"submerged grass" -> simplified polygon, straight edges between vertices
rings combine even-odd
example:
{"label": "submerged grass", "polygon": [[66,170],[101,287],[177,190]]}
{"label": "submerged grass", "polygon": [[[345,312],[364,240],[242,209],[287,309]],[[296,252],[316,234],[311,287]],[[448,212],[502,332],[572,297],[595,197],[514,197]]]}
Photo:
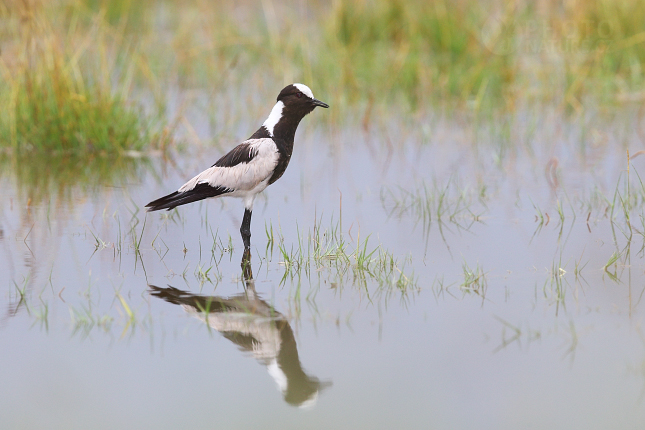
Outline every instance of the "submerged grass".
{"label": "submerged grass", "polygon": [[431,186],[423,182],[413,190],[408,190],[400,187],[396,189],[386,188],[381,189],[381,202],[388,215],[397,217],[412,216],[417,222],[422,224],[424,233],[429,232],[433,224],[437,225],[439,229],[449,224],[461,229],[468,230],[475,222],[481,222],[483,216],[487,211],[483,199],[476,200],[477,192],[473,189],[461,187],[459,181],[453,178],[449,178],[444,185],[434,182]]}
{"label": "submerged grass", "polygon": [[277,246],[281,262],[285,269],[282,282],[289,277],[311,276],[326,271],[332,277],[336,279],[335,284],[347,282],[366,287],[368,283],[375,282],[380,289],[397,289],[403,292],[418,288],[416,276],[410,270],[411,262],[409,257],[401,259],[388,252],[382,245],[375,246],[371,244],[369,236],[361,239],[360,232],[355,240],[347,239],[341,230],[340,222],[332,219],[330,228],[321,228],[322,216],[307,233],[298,230],[298,239],[296,244],[287,245],[284,238],[279,232],[276,236]]}

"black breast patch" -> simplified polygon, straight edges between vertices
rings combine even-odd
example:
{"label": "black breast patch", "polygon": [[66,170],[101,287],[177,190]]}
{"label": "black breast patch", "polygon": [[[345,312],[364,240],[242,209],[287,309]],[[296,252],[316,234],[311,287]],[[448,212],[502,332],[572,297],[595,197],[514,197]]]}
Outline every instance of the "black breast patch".
{"label": "black breast patch", "polygon": [[280,139],[275,139],[274,137],[274,141],[277,147],[279,152],[279,156],[277,164],[269,181],[269,185],[272,184],[280,178],[284,173],[289,163],[291,157],[293,144],[290,145],[286,142]]}

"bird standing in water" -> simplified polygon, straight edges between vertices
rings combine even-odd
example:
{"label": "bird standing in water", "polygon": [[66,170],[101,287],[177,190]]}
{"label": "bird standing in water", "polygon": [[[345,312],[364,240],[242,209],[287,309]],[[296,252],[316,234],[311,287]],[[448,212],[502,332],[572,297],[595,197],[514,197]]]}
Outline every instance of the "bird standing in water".
{"label": "bird standing in water", "polygon": [[265,122],[251,137],[234,148],[230,152],[223,156],[211,167],[205,170],[187,182],[176,191],[147,204],[148,211],[155,211],[165,209],[170,210],[178,206],[208,198],[227,196],[243,198],[245,210],[240,232],[244,243],[245,251],[250,250],[250,239],[251,235],[250,224],[255,196],[282,176],[289,163],[293,149],[295,132],[302,118],[314,110],[317,106],[328,108],[327,104],[314,98],[312,91],[306,85],[295,83],[285,87],[277,97],[277,101]]}

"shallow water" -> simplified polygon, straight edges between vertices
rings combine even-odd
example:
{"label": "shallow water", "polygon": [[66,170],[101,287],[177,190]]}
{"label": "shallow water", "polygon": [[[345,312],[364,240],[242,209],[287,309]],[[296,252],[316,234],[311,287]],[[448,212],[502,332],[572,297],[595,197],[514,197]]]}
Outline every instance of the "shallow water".
{"label": "shallow water", "polygon": [[[172,190],[220,157],[222,148],[193,149],[173,155],[171,162],[160,157],[112,166],[113,175],[86,175],[77,183],[57,168],[20,168],[31,160],[3,166],[0,225],[0,349],[0,418],[3,428],[253,428],[264,427],[305,428],[639,428],[645,417],[645,342],[642,330],[644,290],[642,188],[639,178],[645,158],[635,157],[627,175],[626,149],[633,153],[642,148],[633,113],[627,110],[614,118],[595,116],[567,118],[555,109],[519,114],[500,122],[480,122],[468,116],[447,118],[437,112],[370,125],[369,129],[325,125],[318,110],[301,124],[292,161],[284,176],[257,199],[252,224],[251,281],[245,281],[241,267],[242,246],[238,231],[243,212],[240,200],[219,200],[186,206],[165,214],[142,212],[145,203]],[[236,123],[236,138],[218,140],[215,145],[228,149],[255,127],[249,122]],[[89,166],[89,171],[103,172],[105,166]],[[370,256],[360,264],[360,249]]]}

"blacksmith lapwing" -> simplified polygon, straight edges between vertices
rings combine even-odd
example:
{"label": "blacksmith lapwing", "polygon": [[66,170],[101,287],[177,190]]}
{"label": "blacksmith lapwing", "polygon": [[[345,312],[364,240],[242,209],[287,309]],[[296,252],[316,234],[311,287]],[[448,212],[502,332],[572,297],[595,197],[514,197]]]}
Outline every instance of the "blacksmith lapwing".
{"label": "blacksmith lapwing", "polygon": [[227,196],[243,198],[245,210],[242,224],[240,230],[246,251],[250,249],[250,226],[253,204],[256,195],[282,176],[289,163],[292,154],[295,134],[299,122],[317,106],[328,108],[327,104],[314,98],[312,91],[306,85],[295,83],[285,87],[277,97],[277,101],[263,125],[248,139],[223,156],[212,166],[185,183],[179,190],[146,204],[149,212],[164,209],[170,210],[178,206],[208,198]]}

